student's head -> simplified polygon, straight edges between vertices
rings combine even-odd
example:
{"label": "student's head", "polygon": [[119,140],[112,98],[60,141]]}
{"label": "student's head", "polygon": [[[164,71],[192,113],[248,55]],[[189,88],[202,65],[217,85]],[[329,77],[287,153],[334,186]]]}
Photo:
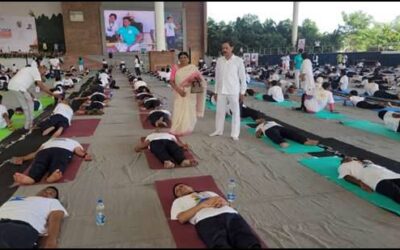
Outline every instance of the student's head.
{"label": "student's head", "polygon": [[14,63],[12,66],[16,66]]}
{"label": "student's head", "polygon": [[249,96],[254,96],[255,92],[253,89],[247,89],[246,92]]}
{"label": "student's head", "polygon": [[168,22],[173,22],[173,17],[172,16],[168,16],[166,20]]}
{"label": "student's head", "polygon": [[2,102],[3,96],[0,94],[0,105]]}
{"label": "student's head", "polygon": [[226,57],[230,57],[233,53],[234,45],[232,41],[230,40],[224,40],[222,43],[221,47],[222,49],[222,54]]}
{"label": "student's head", "polygon": [[110,22],[114,22],[117,18],[117,15],[115,13],[111,13],[109,16],[109,20]]}
{"label": "student's head", "polygon": [[310,59],[310,55],[306,52],[303,52],[302,54],[302,58],[305,60],[306,59]]}
{"label": "student's head", "polygon": [[303,53],[303,49],[300,48],[298,51],[298,53],[302,54]]}
{"label": "student's head", "polygon": [[178,183],[173,186],[173,193],[175,198],[178,198],[194,192],[194,189],[190,186],[183,183]]}
{"label": "student's head", "polygon": [[362,81],[367,80],[368,82],[368,77],[364,76],[362,77]]}
{"label": "student's head", "polygon": [[342,76],[346,75],[346,70],[343,70],[342,68],[341,72],[341,76]]}
{"label": "student's head", "polygon": [[274,86],[278,85],[278,81],[277,80],[273,80],[269,83],[273,86]]}
{"label": "student's head", "polygon": [[46,75],[47,69],[48,68],[44,65],[40,65],[38,68],[39,71],[41,75],[42,76]]}
{"label": "student's head", "polygon": [[358,96],[358,94],[357,90],[351,90],[349,94],[351,96]]}
{"label": "student's head", "polygon": [[178,54],[178,59],[181,65],[185,65],[189,64],[190,59],[189,58],[189,54],[187,52],[183,51]]}
{"label": "student's head", "polygon": [[123,17],[123,26],[126,27],[130,25],[131,25],[131,18],[127,16]]}
{"label": "student's head", "polygon": [[56,187],[52,186],[49,186],[41,190],[37,193],[37,196],[48,198],[59,199],[59,191]]}
{"label": "student's head", "polygon": [[322,83],[322,88],[326,90],[328,90],[330,88],[331,84],[329,82],[326,82]]}
{"label": "student's head", "polygon": [[383,110],[378,112],[378,117],[383,120],[384,117],[387,112],[386,110]]}

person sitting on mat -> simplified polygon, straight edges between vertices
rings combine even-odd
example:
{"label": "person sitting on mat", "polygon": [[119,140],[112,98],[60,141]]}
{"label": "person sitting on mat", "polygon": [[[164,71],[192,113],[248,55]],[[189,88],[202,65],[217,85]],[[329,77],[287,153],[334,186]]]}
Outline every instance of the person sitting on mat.
{"label": "person sitting on mat", "polygon": [[62,134],[64,130],[68,128],[71,124],[72,117],[74,113],[73,109],[69,106],[68,101],[69,100],[63,99],[62,101],[57,104],[52,113],[52,115],[45,120],[39,124],[39,128],[41,129],[43,137],[49,134],[53,131],[55,131],[53,135],[51,136],[55,137],[59,137]]}
{"label": "person sitting on mat", "polygon": [[[384,103],[383,102],[379,102],[379,104],[377,104],[365,101],[365,97],[362,97],[358,96],[358,94],[357,90],[351,90],[347,99],[348,100],[356,107],[364,109],[384,109],[385,107]],[[387,105],[388,107],[392,107],[391,103],[389,101]]]}
{"label": "person sitting on mat", "polygon": [[274,80],[270,82],[272,86],[268,89],[268,91],[266,95],[263,95],[263,100],[267,101],[268,102],[283,102],[284,100],[284,95],[282,89],[279,85],[278,81]]}
{"label": "person sitting on mat", "polygon": [[367,192],[371,192],[375,191],[378,193],[388,197],[400,204],[400,174],[392,171],[382,166],[373,163],[367,160],[361,161],[357,158],[345,156],[343,159],[338,169],[339,178],[355,184],[359,186]]}
{"label": "person sitting on mat", "polygon": [[150,111],[147,118],[154,127],[158,128],[162,128],[162,127],[166,128],[169,126],[167,125],[171,123],[171,114],[168,110],[162,109],[157,109]]}
{"label": "person sitting on mat", "polygon": [[256,138],[260,138],[264,135],[283,148],[287,148],[290,144],[284,139],[289,139],[305,145],[317,145],[320,141],[310,139],[302,135],[291,129],[283,127],[283,126],[273,121],[267,121],[264,119],[259,119],[255,122],[259,125],[256,128]]}
{"label": "person sitting on mat", "polygon": [[261,243],[253,232],[251,228],[241,215],[233,208],[229,204],[224,198],[213,192],[209,191],[197,191],[192,187],[184,183],[178,183],[173,186],[173,194],[175,198],[172,204],[170,214],[172,220],[177,220],[182,224],[189,222],[195,227],[196,231],[200,238],[205,244],[207,248],[261,248]]}
{"label": "person sitting on mat", "polygon": [[334,100],[333,95],[331,91],[329,91],[330,86],[330,82],[324,82],[322,85],[322,89],[315,88],[312,95],[309,95],[305,93],[302,95],[301,102],[301,106],[297,108],[292,108],[295,110],[303,111],[311,113],[316,113],[322,110],[327,106],[325,105],[329,105],[330,112],[334,113]]}
{"label": "person sitting on mat", "polygon": [[184,150],[188,150],[188,145],[180,143],[175,136],[167,132],[163,132],[158,129],[156,131],[150,134],[146,137],[144,141],[136,145],[135,149],[136,153],[148,148],[155,156],[158,159],[162,162],[165,168],[174,168],[178,163],[178,166],[183,167],[193,166],[197,164],[197,161],[184,158]]}
{"label": "person sitting on mat", "polygon": [[151,97],[144,97],[143,100],[138,100],[138,104],[148,110],[157,108],[157,107],[161,105],[161,102],[159,98],[153,96]]}
{"label": "person sitting on mat", "polygon": [[389,129],[395,132],[400,132],[400,113],[396,112],[388,111],[383,110],[378,113],[379,118],[381,118],[384,122],[385,126]]}
{"label": "person sitting on mat", "polygon": [[13,196],[0,207],[0,248],[17,248],[21,249],[38,248],[57,248],[57,241],[60,231],[62,222],[65,217],[68,217],[68,213],[59,200],[59,192],[57,188],[53,186],[49,186],[39,191],[36,195],[30,196]]}
{"label": "person sitting on mat", "polygon": [[86,162],[92,160],[91,155],[85,151],[80,143],[72,139],[66,138],[52,138],[41,145],[39,149],[36,151],[21,157],[12,157],[11,162],[16,165],[22,165],[23,162],[33,160],[32,164],[27,175],[22,173],[16,172],[13,177],[16,185],[30,185],[40,181],[48,171],[49,175],[46,179],[46,182],[51,183],[59,181],[62,177],[72,159],[74,154],[85,159]]}

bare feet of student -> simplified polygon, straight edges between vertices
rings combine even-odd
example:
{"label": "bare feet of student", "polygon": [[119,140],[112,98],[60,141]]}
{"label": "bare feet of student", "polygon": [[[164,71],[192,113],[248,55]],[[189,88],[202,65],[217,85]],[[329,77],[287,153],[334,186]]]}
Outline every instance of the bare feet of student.
{"label": "bare feet of student", "polygon": [[193,160],[187,159],[186,159],[179,165],[182,167],[188,167],[197,165],[198,163],[196,160],[192,159]]}
{"label": "bare feet of student", "polygon": [[173,162],[169,161],[165,161],[164,164],[164,168],[174,168],[175,166],[175,164]]}
{"label": "bare feet of student", "polygon": [[285,148],[289,147],[289,143],[285,142],[284,142],[280,144],[280,147]]}
{"label": "bare feet of student", "polygon": [[20,185],[30,185],[35,183],[35,181],[30,177],[21,173],[16,172],[13,176],[14,180],[14,182]]}
{"label": "bare feet of student", "polygon": [[51,136],[54,138],[61,136],[61,135],[63,131],[63,127],[61,127]]}
{"label": "bare feet of student", "polygon": [[23,164],[23,160],[22,157],[14,157],[11,159],[11,163],[17,165],[21,165]]}
{"label": "bare feet of student", "polygon": [[46,182],[51,183],[55,182],[61,179],[63,175],[62,176],[62,172],[58,169],[54,171],[50,176],[46,178]]}
{"label": "bare feet of student", "polygon": [[315,140],[307,139],[307,141],[303,144],[306,145],[316,145],[320,142],[317,140]]}
{"label": "bare feet of student", "polygon": [[390,101],[389,103],[388,101],[387,106],[389,107],[393,107],[393,106]]}

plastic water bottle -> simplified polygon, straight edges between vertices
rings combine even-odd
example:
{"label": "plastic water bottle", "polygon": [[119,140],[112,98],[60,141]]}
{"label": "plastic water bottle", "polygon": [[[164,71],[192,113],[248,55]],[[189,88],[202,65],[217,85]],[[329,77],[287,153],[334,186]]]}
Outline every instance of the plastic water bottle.
{"label": "plastic water bottle", "polygon": [[103,226],[105,223],[105,218],[104,209],[105,207],[102,199],[98,199],[96,207],[96,225],[99,226]]}
{"label": "plastic water bottle", "polygon": [[236,200],[236,184],[234,179],[233,178],[229,180],[228,187],[227,197],[227,201],[231,204]]}

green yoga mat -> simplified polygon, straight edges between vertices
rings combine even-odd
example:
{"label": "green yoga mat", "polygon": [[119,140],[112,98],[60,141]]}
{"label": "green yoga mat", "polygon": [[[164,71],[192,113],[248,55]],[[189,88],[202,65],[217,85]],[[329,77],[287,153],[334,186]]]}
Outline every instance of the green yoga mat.
{"label": "green yoga mat", "polygon": [[273,102],[272,104],[276,106],[284,107],[288,108],[295,107],[300,107],[300,103],[294,101],[286,100],[282,102]]}
{"label": "green yoga mat", "polygon": [[212,111],[216,111],[216,105],[212,104],[211,102],[207,100],[206,103],[206,108]]}
{"label": "green yoga mat", "polygon": [[333,113],[326,110],[322,110],[322,111],[315,113],[314,116],[320,119],[337,120],[345,120],[349,118],[343,114],[337,113]]}
{"label": "green yoga mat", "polygon": [[[319,152],[323,152],[324,150],[323,148],[316,146],[306,145],[300,144],[296,142],[291,140],[287,140],[288,144],[289,142],[289,147],[285,148],[281,148],[278,144],[276,144],[269,139],[268,137],[264,136],[263,135],[262,139],[264,143],[273,147],[278,150],[287,154],[299,154],[306,153]],[[247,130],[250,134],[255,135],[255,128],[248,128]]]}
{"label": "green yoga mat", "polygon": [[[252,118],[248,117],[247,118],[241,119],[241,125],[245,125],[251,123],[255,123],[255,122]],[[210,109],[212,111],[216,111],[216,106],[210,102],[208,101],[206,101],[206,108]],[[226,120],[229,121],[233,120],[232,119],[231,116],[226,116]]]}
{"label": "green yoga mat", "polygon": [[372,133],[380,135],[388,138],[394,140],[400,141],[400,133],[395,132],[390,130],[384,126],[384,125],[364,120],[354,120],[350,121],[342,121],[342,124],[346,126],[366,131]]}
{"label": "green yoga mat", "polygon": [[300,164],[327,178],[329,180],[337,184],[347,190],[355,194],[359,197],[371,203],[396,213],[400,216],[400,205],[394,201],[382,195],[375,192],[371,193],[365,191],[358,186],[354,184],[348,182],[343,179],[338,179],[338,168],[340,164],[341,158],[336,156],[330,157],[320,157],[304,158],[299,160]]}
{"label": "green yoga mat", "polygon": [[263,101],[264,100],[263,97],[264,94],[262,93],[258,93],[254,95],[255,99],[258,100]]}

